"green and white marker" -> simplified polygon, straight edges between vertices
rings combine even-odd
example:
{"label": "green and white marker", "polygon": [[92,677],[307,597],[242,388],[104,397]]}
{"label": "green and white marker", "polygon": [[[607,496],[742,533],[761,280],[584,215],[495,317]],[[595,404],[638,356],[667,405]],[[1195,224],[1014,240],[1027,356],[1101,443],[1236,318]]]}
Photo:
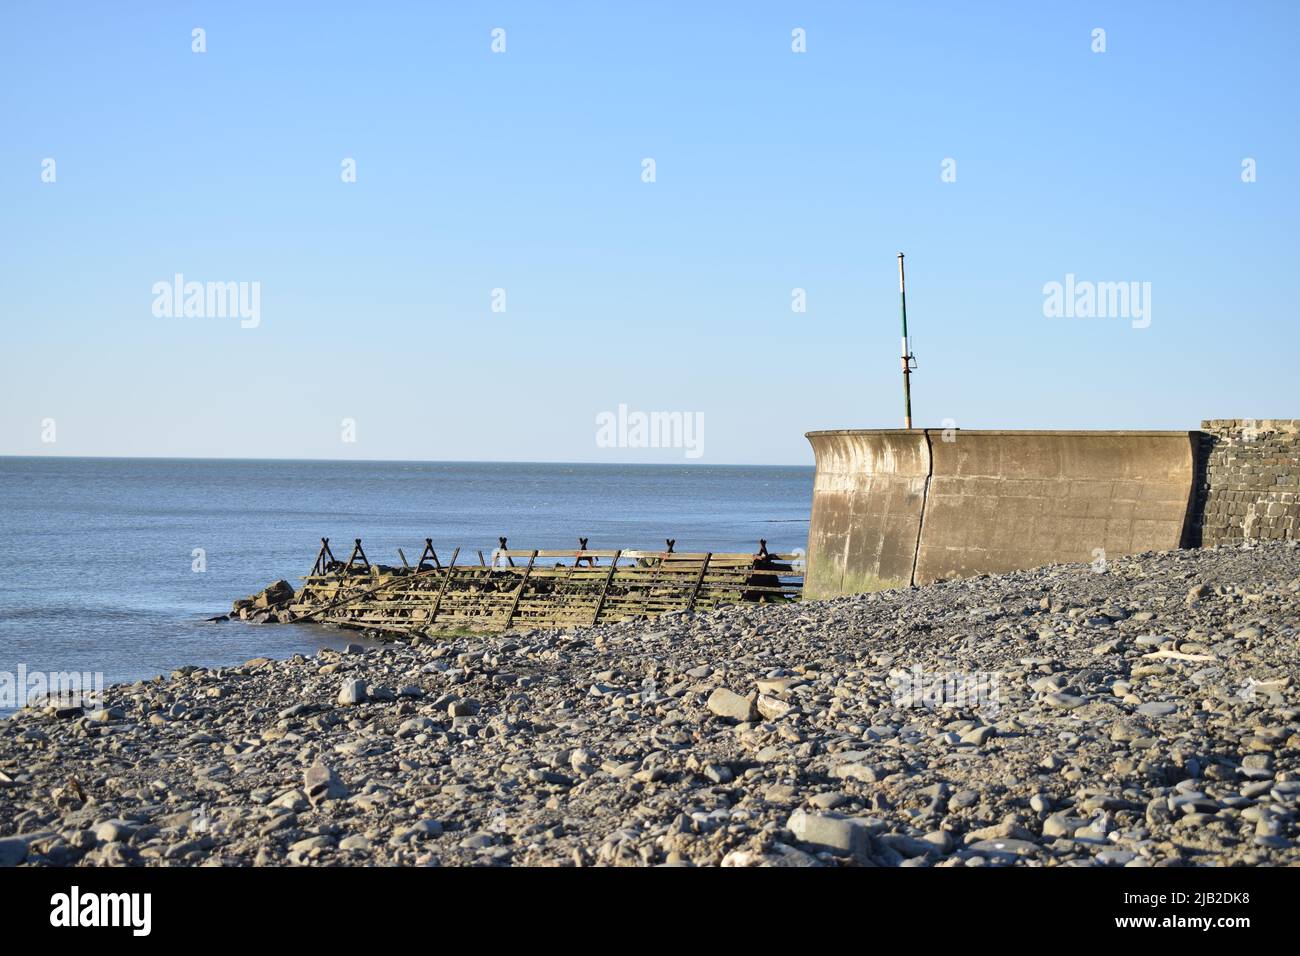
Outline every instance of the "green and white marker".
{"label": "green and white marker", "polygon": [[907,324],[904,265],[904,255],[901,251],[898,256],[902,329],[901,350],[901,359],[903,379],[905,410],[905,429],[912,429],[912,422],[910,391],[910,373],[915,367],[915,356],[910,352]]}

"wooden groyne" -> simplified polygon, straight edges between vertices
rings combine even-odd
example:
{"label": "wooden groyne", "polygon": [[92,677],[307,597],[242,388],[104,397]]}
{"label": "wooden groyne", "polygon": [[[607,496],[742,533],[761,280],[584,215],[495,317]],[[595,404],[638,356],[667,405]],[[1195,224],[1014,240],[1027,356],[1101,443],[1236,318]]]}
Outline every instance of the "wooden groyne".
{"label": "wooden groyne", "polygon": [[237,617],[268,622],[317,622],[396,635],[419,636],[454,630],[497,631],[523,627],[548,628],[586,626],[651,617],[675,611],[702,611],[739,602],[779,603],[800,599],[803,575],[801,555],[769,553],[764,540],[756,553],[676,552],[671,538],[663,551],[589,549],[584,538],[574,550],[510,550],[504,537],[489,557],[477,550],[475,560],[465,561],[458,547],[444,564],[428,538],[420,558],[412,565],[399,548],[403,567],[371,565],[358,538],[347,562],[337,560],[324,538],[311,572],[296,593],[283,581],[252,597],[234,603]]}

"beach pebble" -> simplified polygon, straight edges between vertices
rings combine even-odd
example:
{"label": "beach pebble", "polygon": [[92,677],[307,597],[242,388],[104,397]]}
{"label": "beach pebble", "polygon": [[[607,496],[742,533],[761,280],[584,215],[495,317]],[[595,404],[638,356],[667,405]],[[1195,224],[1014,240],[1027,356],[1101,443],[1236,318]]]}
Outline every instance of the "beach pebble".
{"label": "beach pebble", "polygon": [[356,705],[365,702],[368,698],[366,684],[361,680],[353,679],[344,682],[337,695],[336,703],[341,706]]}

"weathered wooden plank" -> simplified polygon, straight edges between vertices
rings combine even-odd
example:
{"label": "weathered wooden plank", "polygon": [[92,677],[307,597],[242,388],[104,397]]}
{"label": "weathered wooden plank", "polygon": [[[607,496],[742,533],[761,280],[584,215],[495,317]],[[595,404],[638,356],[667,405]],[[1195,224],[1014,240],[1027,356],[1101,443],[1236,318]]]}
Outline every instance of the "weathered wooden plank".
{"label": "weathered wooden plank", "polygon": [[456,561],[460,550],[458,546],[453,552],[449,564],[443,573],[441,586],[431,612],[430,619],[431,624],[437,620],[440,607],[448,586],[453,577]]}
{"label": "weathered wooden plank", "polygon": [[529,577],[533,570],[538,555],[538,551],[533,551],[529,558],[528,564],[508,613],[506,617],[505,626],[508,629],[518,607],[523,594],[527,587]]}
{"label": "weathered wooden plank", "polygon": [[608,573],[592,615],[591,624],[598,623],[610,585],[618,568],[619,555],[616,554],[610,564],[608,569]]}
{"label": "weathered wooden plank", "polygon": [[687,610],[693,610],[702,584],[709,565],[709,557],[706,557],[704,562],[700,569],[699,577],[696,582],[695,587],[691,595],[687,606]]}

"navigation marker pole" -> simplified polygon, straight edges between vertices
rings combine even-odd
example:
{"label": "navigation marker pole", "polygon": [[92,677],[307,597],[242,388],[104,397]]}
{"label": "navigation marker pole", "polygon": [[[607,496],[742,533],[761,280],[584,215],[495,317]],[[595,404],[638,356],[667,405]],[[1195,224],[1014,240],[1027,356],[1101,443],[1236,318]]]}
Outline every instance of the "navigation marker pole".
{"label": "navigation marker pole", "polygon": [[905,410],[905,428],[910,430],[912,426],[912,421],[910,391],[910,371],[915,368],[915,356],[910,352],[907,325],[904,268],[904,255],[901,251],[898,256],[900,287],[901,317],[902,321],[901,360],[903,379]]}

